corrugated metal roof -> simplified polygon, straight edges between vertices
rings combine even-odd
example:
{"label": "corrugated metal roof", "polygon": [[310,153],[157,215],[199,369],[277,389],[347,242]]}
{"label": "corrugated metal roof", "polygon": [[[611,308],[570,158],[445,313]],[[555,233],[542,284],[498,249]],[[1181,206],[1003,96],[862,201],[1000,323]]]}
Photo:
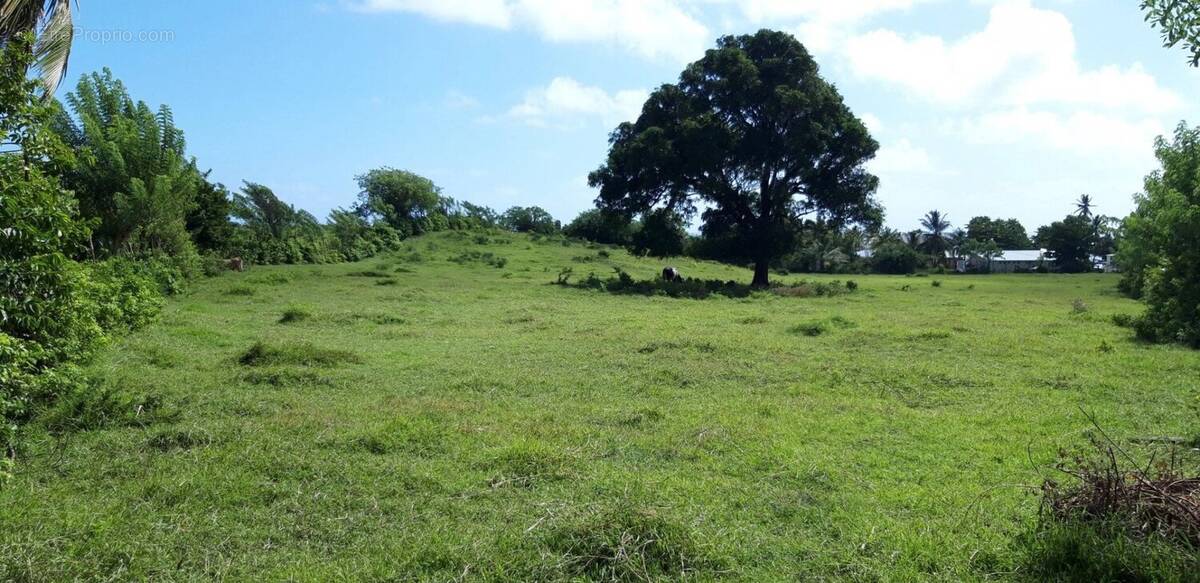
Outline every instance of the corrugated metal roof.
{"label": "corrugated metal roof", "polygon": [[1001,255],[994,260],[996,261],[1027,262],[1035,262],[1043,259],[1043,252],[1040,250],[1003,250]]}

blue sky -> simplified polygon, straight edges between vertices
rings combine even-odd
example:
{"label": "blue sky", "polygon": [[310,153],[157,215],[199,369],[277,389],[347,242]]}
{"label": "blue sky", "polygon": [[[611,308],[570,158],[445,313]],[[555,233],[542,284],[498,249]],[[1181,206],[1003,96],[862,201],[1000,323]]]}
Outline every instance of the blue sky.
{"label": "blue sky", "polygon": [[233,189],[244,179],[267,184],[285,199],[322,216],[335,207],[351,205],[357,193],[353,176],[384,164],[430,176],[450,196],[492,206],[540,205],[565,222],[593,203],[585,176],[604,160],[608,134],[617,123],[635,116],[647,91],[671,81],[720,36],[771,27],[796,33],[883,146],[872,168],[879,176],[889,227],[912,229],[925,211],[940,208],[958,227],[977,214],[1020,218],[1030,230],[1065,215],[1080,192],[1092,194],[1104,214],[1126,215],[1146,173],[1155,168],[1152,141],[1184,119],[1195,121],[1200,78],[1181,51],[1164,49],[1131,0],[542,0],[221,0],[194,2],[80,0],[75,24],[80,28],[63,94],[81,74],[108,66],[138,100],[170,104],[200,165]]}

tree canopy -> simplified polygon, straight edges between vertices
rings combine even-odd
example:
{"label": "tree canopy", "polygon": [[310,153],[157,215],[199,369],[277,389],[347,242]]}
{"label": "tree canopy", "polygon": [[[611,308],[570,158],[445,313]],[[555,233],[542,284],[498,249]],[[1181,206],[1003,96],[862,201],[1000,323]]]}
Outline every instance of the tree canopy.
{"label": "tree canopy", "polygon": [[73,116],[63,111],[53,126],[61,139],[75,150],[77,162],[64,176],[64,184],[76,192],[82,215],[99,219],[95,232],[96,245],[104,252],[163,252],[174,255],[190,244],[185,225],[185,216],[192,208],[202,178],[193,161],[187,155],[183,132],[175,126],[171,109],[163,104],[155,111],[143,102],[133,100],[124,86],[108,69],[81,77],[75,90],[65,97]]}
{"label": "tree canopy", "polygon": [[980,216],[970,219],[967,228],[967,239],[983,242],[992,241],[1002,249],[1029,249],[1032,244],[1025,228],[1017,219],[992,219],[986,216]]}
{"label": "tree canopy", "polygon": [[585,239],[599,243],[617,245],[627,245],[635,228],[629,216],[616,213],[608,212],[598,209],[590,209],[582,212],[564,228],[564,232],[567,236]]}
{"label": "tree canopy", "polygon": [[411,172],[385,167],[372,170],[356,177],[360,190],[357,212],[366,219],[378,218],[385,221],[405,236],[422,233],[428,230],[427,219],[441,210],[443,202],[440,189],[429,179]]}
{"label": "tree canopy", "polygon": [[1164,46],[1171,48],[1181,44],[1188,52],[1190,65],[1194,67],[1200,66],[1200,12],[1194,0],[1143,0],[1140,5],[1145,13],[1145,20],[1160,30]]}
{"label": "tree canopy", "polygon": [[1091,254],[1094,242],[1094,233],[1091,221],[1079,215],[1070,215],[1061,220],[1040,228],[1036,235],[1037,243],[1046,249],[1049,256],[1055,260],[1056,268],[1060,271],[1070,273],[1084,272],[1092,269]]}
{"label": "tree canopy", "polygon": [[1124,236],[1118,251],[1118,262],[1124,273],[1121,289],[1136,297],[1144,297],[1149,309],[1137,324],[1139,334],[1151,340],[1180,341],[1200,348],[1200,129],[1180,124],[1171,142],[1160,137],[1156,143],[1156,154],[1162,167],[1145,178],[1144,192],[1136,197],[1137,208],[1124,222]]}
{"label": "tree canopy", "polygon": [[512,207],[505,211],[499,218],[499,222],[502,227],[517,232],[528,232],[542,234],[552,234],[558,232],[561,226],[548,211],[537,206],[528,207]]}
{"label": "tree canopy", "polygon": [[804,216],[813,215],[832,222],[878,221],[883,213],[872,198],[879,181],[863,167],[879,149],[862,122],[851,112],[834,86],[820,77],[817,64],[801,43],[787,33],[764,30],[752,35],[723,37],[703,58],[685,67],[677,84],[665,84],[651,94],[636,122],[620,124],[610,137],[610,149],[606,162],[589,176],[589,184],[600,189],[597,205],[612,211],[635,215],[661,206],[689,216],[700,202],[705,203],[702,229],[708,237],[736,240],[736,249],[755,265],[754,286],[768,285],[770,261],[789,249]]}
{"label": "tree canopy", "polygon": [[240,192],[234,194],[231,206],[233,215],[242,221],[249,228],[265,236],[275,239],[283,239],[290,231],[316,228],[318,221],[310,213],[300,210],[278,198],[270,188],[260,184],[246,181]]}

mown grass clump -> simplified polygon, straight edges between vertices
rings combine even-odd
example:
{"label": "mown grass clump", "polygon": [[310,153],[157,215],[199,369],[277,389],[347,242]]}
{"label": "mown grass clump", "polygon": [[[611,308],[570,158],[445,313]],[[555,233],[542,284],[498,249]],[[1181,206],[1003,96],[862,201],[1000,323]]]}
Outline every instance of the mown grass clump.
{"label": "mown grass clump", "polygon": [[399,418],[376,424],[368,429],[357,433],[344,442],[348,449],[378,455],[402,453],[418,456],[431,456],[441,453],[445,448],[449,433],[445,426],[437,420],[424,416],[409,418]]}
{"label": "mown grass clump", "polygon": [[794,326],[790,329],[790,333],[812,337],[821,336],[835,329],[845,329],[852,328],[856,326],[854,322],[840,315],[835,315],[825,319],[815,320],[801,323]]}
{"label": "mown grass clump", "polygon": [[346,363],[361,363],[361,358],[350,351],[317,347],[308,343],[285,343],[273,345],[260,341],[254,344],[239,357],[238,362],[243,365],[252,367],[276,365],[290,365],[320,367],[330,367]]}
{"label": "mown grass clump", "polygon": [[724,568],[724,562],[714,557],[696,541],[692,532],[661,509],[644,505],[631,500],[619,500],[593,507],[547,533],[541,543],[558,556],[557,569],[571,577],[580,577],[597,581],[646,581],[707,576],[713,577]]}
{"label": "mown grass clump", "polygon": [[140,393],[119,388],[103,382],[81,384],[62,396],[40,415],[39,421],[52,435],[114,427],[147,426],[157,423],[174,421],[181,415],[178,409],[167,405],[161,395],[150,393]]}
{"label": "mown grass clump", "polygon": [[157,432],[146,441],[147,447],[162,452],[183,451],[210,445],[213,440],[209,433],[194,428],[186,430],[165,430]]}
{"label": "mown grass clump", "polygon": [[307,308],[302,306],[294,305],[288,307],[282,314],[278,322],[281,324],[286,324],[299,322],[307,320],[313,317],[312,312]]}
{"label": "mown grass clump", "polygon": [[829,324],[823,320],[818,320],[798,324],[790,329],[793,333],[811,337],[819,336],[829,332],[830,328]]}
{"label": "mown grass clump", "polygon": [[345,274],[349,277],[376,278],[388,278],[392,277],[390,272],[375,270],[361,270],[352,272]]}
{"label": "mown grass clump", "polygon": [[333,386],[334,382],[330,377],[311,370],[299,370],[284,368],[267,368],[248,371],[240,378],[248,384],[277,387]]}
{"label": "mown grass clump", "polygon": [[254,296],[256,293],[255,289],[249,286],[233,286],[225,290],[224,294],[230,296],[238,296],[245,297]]}
{"label": "mown grass clump", "polygon": [[526,439],[508,446],[497,453],[487,462],[487,467],[492,473],[487,484],[492,488],[515,487],[528,488],[544,483],[561,480],[569,476],[569,458],[558,451],[540,442]]}

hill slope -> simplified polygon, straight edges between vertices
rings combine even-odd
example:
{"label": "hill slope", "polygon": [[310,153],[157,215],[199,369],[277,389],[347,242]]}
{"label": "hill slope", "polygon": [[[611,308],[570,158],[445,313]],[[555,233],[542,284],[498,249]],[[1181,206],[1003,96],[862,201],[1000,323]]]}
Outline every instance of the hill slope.
{"label": "hill slope", "polygon": [[[607,277],[615,264],[644,279],[664,264],[598,248],[508,234],[443,233],[411,240],[394,256],[351,265],[264,267],[207,280],[169,306],[160,323],[112,348],[90,368],[104,386],[164,404],[129,423],[34,437],[15,481],[0,496],[0,579],[140,578],[521,580],[525,579],[694,577],[757,580],[786,578],[977,579],[1031,567],[1024,539],[1036,522],[1038,500],[1022,487],[1040,484],[1038,468],[1088,428],[1081,405],[1119,436],[1188,434],[1200,362],[1189,350],[1137,345],[1109,317],[1138,308],[1115,294],[1112,276],[1003,276],[927,278],[856,277],[858,292],[831,298],[754,297],[695,300],[615,295],[548,284],[566,267]],[[688,260],[671,262],[689,276],[750,281],[747,270]]]}

